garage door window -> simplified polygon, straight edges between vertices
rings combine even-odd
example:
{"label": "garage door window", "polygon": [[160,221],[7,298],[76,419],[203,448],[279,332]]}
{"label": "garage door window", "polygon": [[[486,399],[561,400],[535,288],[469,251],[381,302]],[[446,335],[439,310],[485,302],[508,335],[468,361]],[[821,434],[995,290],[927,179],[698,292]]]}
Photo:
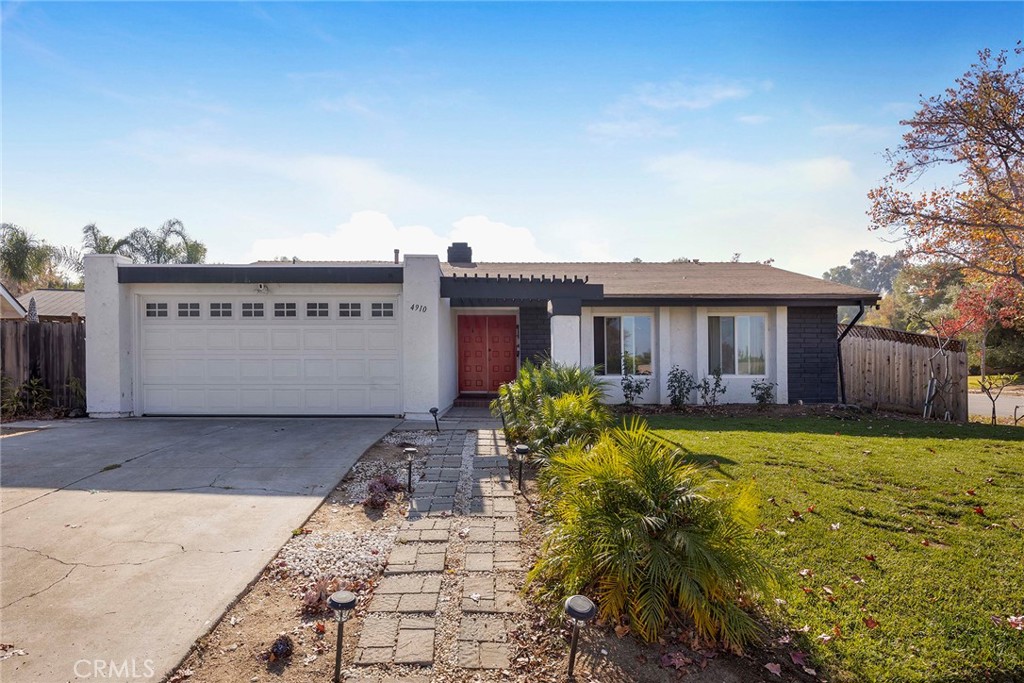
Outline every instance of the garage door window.
{"label": "garage door window", "polygon": [[210,303],[210,318],[217,318],[232,317],[232,303]]}
{"label": "garage door window", "polygon": [[376,318],[390,318],[394,317],[394,304],[385,302],[381,303],[371,303],[371,317]]}
{"label": "garage door window", "polygon": [[361,318],[361,303],[339,303],[339,318]]}
{"label": "garage door window", "polygon": [[329,308],[328,303],[322,302],[312,302],[307,303],[306,316],[310,318],[325,318],[329,317]]}
{"label": "garage door window", "polygon": [[168,303],[146,303],[146,318],[164,318],[168,317]]}
{"label": "garage door window", "polygon": [[264,318],[264,303],[241,303],[241,314],[243,318]]}
{"label": "garage door window", "polygon": [[193,303],[179,303],[177,314],[179,318],[195,317],[196,318],[200,317],[200,304],[197,302]]}
{"label": "garage door window", "polygon": [[275,303],[274,310],[275,317],[296,317],[296,303]]}

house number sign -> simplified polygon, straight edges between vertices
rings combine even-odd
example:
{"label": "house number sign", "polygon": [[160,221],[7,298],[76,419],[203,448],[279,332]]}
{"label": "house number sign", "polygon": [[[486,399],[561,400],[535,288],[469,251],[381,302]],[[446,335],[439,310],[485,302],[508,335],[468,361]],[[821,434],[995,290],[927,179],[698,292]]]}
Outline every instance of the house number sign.
{"label": "house number sign", "polygon": [[420,304],[413,304],[410,306],[410,310],[418,312],[427,312],[427,306]]}

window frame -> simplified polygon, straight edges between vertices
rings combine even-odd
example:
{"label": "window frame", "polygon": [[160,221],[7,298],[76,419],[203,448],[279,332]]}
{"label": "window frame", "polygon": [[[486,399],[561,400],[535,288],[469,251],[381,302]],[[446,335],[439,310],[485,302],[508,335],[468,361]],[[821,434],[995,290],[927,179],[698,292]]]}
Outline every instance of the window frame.
{"label": "window frame", "polygon": [[175,317],[179,319],[202,318],[202,306],[200,302],[194,301],[182,301],[177,303],[177,312]]}
{"label": "window frame", "polygon": [[[641,312],[613,310],[605,311],[598,309],[593,312],[591,330],[593,349],[592,363],[595,369],[595,374],[605,377],[621,377],[627,374],[634,376],[655,376],[657,369],[655,321],[656,317],[653,312],[645,311]],[[646,318],[649,322],[649,334],[650,372],[623,373],[623,367],[626,327],[622,322],[625,318]],[[607,359],[606,339],[607,331],[607,322],[608,318],[619,319],[619,352],[620,360],[619,367],[613,372],[604,366],[601,372],[596,371],[599,365],[603,366],[604,362],[598,361],[599,349],[603,361]],[[599,345],[596,333],[598,320],[602,320],[602,338]]]}
{"label": "window frame", "polygon": [[296,302],[274,302],[273,312],[274,312],[273,318],[294,319],[298,319],[297,311],[298,311]]}
{"label": "window frame", "polygon": [[[770,346],[770,313],[763,311],[709,311],[706,316],[706,331],[707,351],[705,359],[709,375],[715,369],[712,364],[711,323],[711,318],[733,318],[733,354],[734,372],[728,373],[722,371],[722,377],[747,378],[766,378],[770,376],[771,359]],[[740,363],[740,345],[737,340],[739,324],[736,320],[740,318],[760,318],[762,322],[762,337],[764,364],[764,371],[760,373],[739,373]]]}
{"label": "window frame", "polygon": [[208,317],[211,319],[216,318],[220,319],[229,318],[234,318],[234,309],[233,302],[227,301],[211,301],[208,305]]}
{"label": "window frame", "polygon": [[352,319],[363,319],[362,310],[363,312],[362,302],[348,301],[338,302],[338,318],[347,320]]}
{"label": "window frame", "polygon": [[250,302],[240,302],[239,314],[241,319],[266,319],[266,307],[264,302]]}
{"label": "window frame", "polygon": [[330,318],[330,303],[325,301],[307,301],[305,307],[305,319],[325,319]]}
{"label": "window frame", "polygon": [[392,301],[375,301],[370,303],[370,319],[395,319],[395,314],[396,304]]}
{"label": "window frame", "polygon": [[148,319],[161,319],[159,318],[169,319],[170,308],[168,302],[145,302],[144,311],[144,317]]}

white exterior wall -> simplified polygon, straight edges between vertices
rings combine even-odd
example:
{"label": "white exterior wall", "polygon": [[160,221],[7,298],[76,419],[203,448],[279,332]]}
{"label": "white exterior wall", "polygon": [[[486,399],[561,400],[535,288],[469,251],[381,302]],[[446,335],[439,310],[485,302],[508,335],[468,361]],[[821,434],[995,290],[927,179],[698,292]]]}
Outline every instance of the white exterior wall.
{"label": "white exterior wall", "polygon": [[439,353],[438,357],[439,373],[439,396],[436,404],[442,414],[449,409],[458,395],[458,361],[457,338],[457,317],[450,304],[449,299],[439,299],[438,311],[439,321]]}
{"label": "white exterior wall", "polygon": [[[754,314],[766,316],[766,374],[762,376],[727,376],[722,379],[728,391],[718,399],[720,403],[754,403],[751,391],[754,380],[763,379],[777,383],[776,398],[777,403],[788,403],[787,324],[787,307],[765,307],[732,308],[686,307],[629,308],[585,307],[582,312],[581,360],[583,367],[592,367],[594,363],[593,319],[595,315],[605,316],[646,315],[652,317],[652,352],[654,368],[650,386],[639,399],[640,403],[650,404],[657,403],[667,405],[669,401],[667,381],[669,371],[674,364],[692,374],[699,381],[708,374],[708,316]],[[606,400],[610,403],[621,403],[623,399],[619,375],[607,375]],[[697,392],[690,394],[690,403],[700,403]],[[552,332],[553,350],[555,334],[554,326]]]}
{"label": "white exterior wall", "polygon": [[89,254],[85,256],[86,308],[87,332],[86,355],[86,388],[87,412],[93,417],[122,417],[132,414],[134,397],[132,368],[135,362],[132,315],[132,300],[127,287],[118,283],[117,268],[119,263],[130,263],[129,258],[113,255]]}
{"label": "white exterior wall", "polygon": [[573,315],[556,315],[551,317],[551,356],[553,361],[561,364],[579,366],[581,362],[581,317]]}
{"label": "white exterior wall", "polygon": [[438,257],[433,255],[406,255],[404,259],[403,294],[400,305],[405,323],[402,330],[404,411],[407,417],[414,419],[432,419],[428,409],[435,407],[443,411],[451,402],[441,406],[443,397],[441,387],[451,381],[446,376],[442,384],[440,369],[446,362],[441,360],[441,321],[444,316],[440,311],[440,267]]}

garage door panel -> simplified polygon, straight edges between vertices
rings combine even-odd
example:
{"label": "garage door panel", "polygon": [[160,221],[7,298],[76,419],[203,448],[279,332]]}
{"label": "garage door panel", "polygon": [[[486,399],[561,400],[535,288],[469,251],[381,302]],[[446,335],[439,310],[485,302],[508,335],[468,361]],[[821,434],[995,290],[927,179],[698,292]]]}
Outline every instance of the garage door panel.
{"label": "garage door panel", "polygon": [[[296,317],[211,318],[206,313],[210,299],[220,303],[231,303],[234,310],[242,311],[243,296],[191,297],[202,302],[202,317],[177,318],[178,299],[146,296],[140,314],[140,394],[143,414],[303,415],[394,414],[401,412],[400,328],[396,319],[338,318],[338,301],[349,301],[352,297],[325,298],[330,304],[329,318],[306,319],[301,300]],[[146,302],[167,303],[170,316],[148,320],[144,315]],[[369,310],[370,300],[363,301],[364,312]],[[274,311],[274,300],[264,310]]]}
{"label": "garage door panel", "polygon": [[276,351],[300,351],[300,336],[298,330],[271,330],[271,348]]}

